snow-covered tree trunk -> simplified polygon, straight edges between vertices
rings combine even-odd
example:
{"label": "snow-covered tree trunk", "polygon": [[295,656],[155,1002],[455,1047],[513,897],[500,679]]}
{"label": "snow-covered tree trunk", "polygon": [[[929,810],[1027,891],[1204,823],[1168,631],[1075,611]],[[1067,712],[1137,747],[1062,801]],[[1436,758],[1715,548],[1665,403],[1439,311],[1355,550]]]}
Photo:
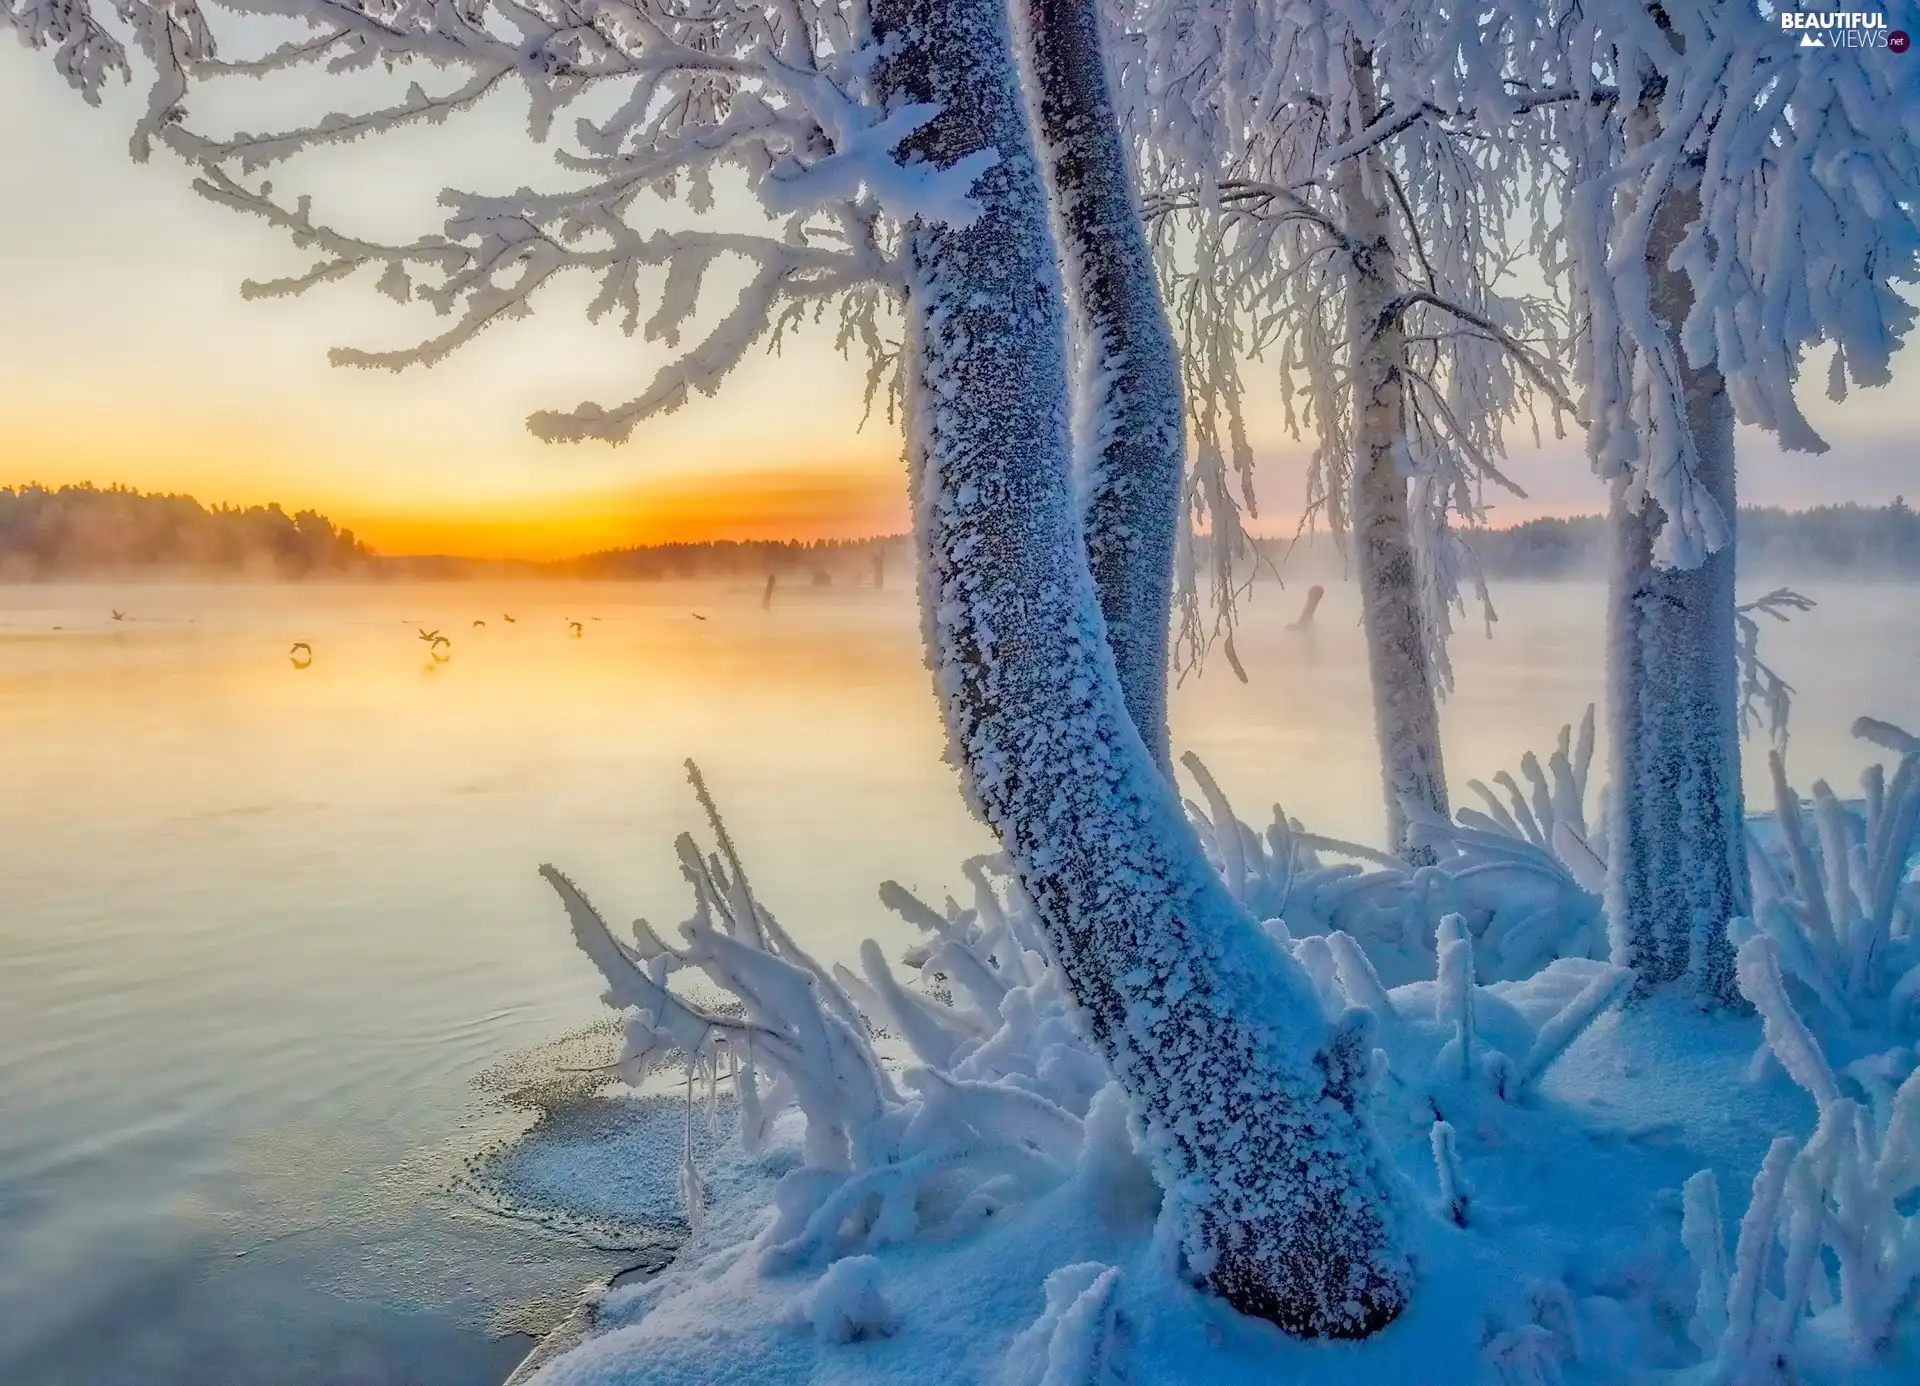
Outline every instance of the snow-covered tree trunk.
{"label": "snow-covered tree trunk", "polygon": [[[1396,299],[1385,169],[1372,152],[1342,161],[1335,178],[1351,265],[1346,302],[1351,365],[1353,459],[1350,516],[1381,762],[1389,848],[1420,864],[1431,864],[1431,850],[1408,845],[1406,802],[1421,804],[1444,820],[1450,816],[1441,745],[1438,702],[1423,624],[1418,573],[1408,525],[1407,484],[1399,457],[1405,446],[1405,334]],[[1355,45],[1350,60],[1358,125],[1365,129],[1379,114],[1370,53]]]}
{"label": "snow-covered tree trunk", "polygon": [[986,149],[999,157],[973,188],[979,212],[969,223],[916,221],[908,227],[908,436],[927,646],[955,760],[975,807],[1005,843],[1087,1027],[1132,1100],[1193,1270],[1238,1308],[1303,1335],[1361,1336],[1396,1316],[1409,1290],[1393,1181],[1366,1119],[1367,1012],[1328,1025],[1305,973],[1224,890],[1127,711],[1088,566],[1074,480],[1061,287],[1039,167],[1021,101],[1006,9],[1001,0],[873,0],[875,33],[889,45],[875,76],[888,103],[937,102],[942,113],[901,145],[902,155],[944,165]]}
{"label": "snow-covered tree trunk", "polygon": [[1173,570],[1185,451],[1179,357],[1158,285],[1108,78],[1098,0],[1025,0],[1017,7],[1034,95],[1036,138],[1052,201],[1076,348],[1075,433],[1088,557],[1128,711],[1160,767],[1170,769],[1166,706]]}
{"label": "snow-covered tree trunk", "polygon": [[[1615,481],[1609,517],[1611,564],[1608,598],[1608,731],[1611,779],[1607,905],[1614,960],[1635,969],[1642,994],[1692,974],[1694,987],[1712,1003],[1741,1006],[1727,921],[1750,913],[1740,763],[1734,543],[1731,538],[1736,516],[1733,406],[1718,368],[1694,369],[1681,361],[1686,421],[1697,458],[1694,477],[1723,513],[1729,540],[1693,568],[1663,567],[1654,563],[1655,537],[1666,518],[1655,500],[1635,498],[1625,480]],[[1693,305],[1690,280],[1666,263],[1699,213],[1697,170],[1663,199],[1651,219],[1647,256],[1656,316],[1677,347],[1680,326]]]}

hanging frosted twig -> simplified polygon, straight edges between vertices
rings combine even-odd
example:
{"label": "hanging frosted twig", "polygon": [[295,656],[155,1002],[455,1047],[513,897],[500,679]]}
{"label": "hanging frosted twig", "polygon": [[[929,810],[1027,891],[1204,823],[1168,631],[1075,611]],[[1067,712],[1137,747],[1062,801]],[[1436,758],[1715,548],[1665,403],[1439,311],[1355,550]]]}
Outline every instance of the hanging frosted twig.
{"label": "hanging frosted twig", "polygon": [[1776,746],[1784,747],[1788,738],[1788,723],[1794,689],[1770,666],[1761,660],[1759,652],[1760,627],[1756,617],[1764,615],[1784,624],[1793,613],[1811,611],[1817,602],[1789,588],[1779,588],[1753,601],[1737,606],[1735,613],[1738,647],[1742,732],[1749,733],[1763,724]]}

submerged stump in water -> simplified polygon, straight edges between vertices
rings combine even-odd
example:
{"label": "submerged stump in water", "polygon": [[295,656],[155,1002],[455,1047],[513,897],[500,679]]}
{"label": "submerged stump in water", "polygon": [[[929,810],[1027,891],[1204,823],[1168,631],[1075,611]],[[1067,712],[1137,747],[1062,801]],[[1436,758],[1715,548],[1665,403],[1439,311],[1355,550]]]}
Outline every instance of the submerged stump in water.
{"label": "submerged stump in water", "polygon": [[1303,630],[1311,628],[1317,608],[1324,596],[1324,587],[1315,583],[1308,591],[1306,601],[1299,617],[1289,625],[1288,629]]}

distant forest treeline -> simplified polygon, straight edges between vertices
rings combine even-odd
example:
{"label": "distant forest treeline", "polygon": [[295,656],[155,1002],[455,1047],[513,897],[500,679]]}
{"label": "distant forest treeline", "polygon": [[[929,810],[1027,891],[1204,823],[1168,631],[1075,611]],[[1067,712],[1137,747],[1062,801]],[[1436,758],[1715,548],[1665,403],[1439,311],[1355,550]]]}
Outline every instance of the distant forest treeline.
{"label": "distant forest treeline", "polygon": [[287,513],[278,503],[243,508],[203,505],[190,496],[79,484],[54,488],[29,484],[0,488],[0,581],[36,581],[160,572],[265,577],[461,578],[495,576],[638,580],[777,573],[784,580],[808,583],[855,577],[873,581],[876,554],[888,562],[900,539],[680,542],[613,550],[548,562],[431,556],[383,556],[316,510]]}
{"label": "distant forest treeline", "polygon": [[354,573],[372,561],[372,552],[352,534],[311,509],[289,515],[277,504],[240,508],[221,506],[210,509],[189,496],[144,493],[121,487],[27,485],[0,489],[0,580],[29,581],[165,570],[292,578]]}
{"label": "distant forest treeline", "polygon": [[[1748,573],[1816,576],[1831,574],[1880,577],[1920,576],[1920,516],[1899,496],[1888,506],[1835,505],[1795,512],[1770,508],[1742,509],[1738,518],[1739,566]],[[1591,576],[1604,572],[1607,559],[1605,528],[1601,516],[1539,519],[1508,528],[1473,532],[1466,536],[1488,577],[1515,579],[1544,579]]]}
{"label": "distant forest treeline", "polygon": [[[905,581],[906,543],[900,535],[858,540],[723,541],[635,546],[548,562],[425,556],[384,557],[312,509],[289,514],[278,505],[210,508],[187,496],[143,493],[121,487],[27,485],[0,489],[0,581],[30,581],[172,572],[253,577],[473,578],[504,577],[639,580],[733,576],[804,584]],[[1920,577],[1920,516],[1899,497],[1889,506],[1838,505],[1799,511],[1747,508],[1739,516],[1742,569],[1753,574]],[[1510,579],[1556,579],[1594,576],[1605,570],[1607,541],[1600,516],[1537,520],[1502,529],[1473,531],[1466,535],[1487,577]],[[1308,550],[1292,552],[1287,540],[1262,540],[1261,548],[1290,575],[1338,563],[1324,536]]]}
{"label": "distant forest treeline", "polygon": [[723,574],[776,575],[802,583],[872,574],[876,556],[880,557],[882,573],[898,549],[903,557],[905,540],[899,535],[857,540],[773,541],[715,541],[703,543],[674,543],[604,551],[546,565],[571,576],[594,579],[642,580]]}
{"label": "distant forest treeline", "polygon": [[450,556],[407,556],[375,559],[383,576],[429,579],[508,577],[638,581],[712,577],[743,577],[759,580],[772,575],[789,584],[828,585],[853,581],[884,584],[890,572],[898,580],[907,545],[903,535],[856,539],[676,542],[601,551],[559,560],[474,559]]}

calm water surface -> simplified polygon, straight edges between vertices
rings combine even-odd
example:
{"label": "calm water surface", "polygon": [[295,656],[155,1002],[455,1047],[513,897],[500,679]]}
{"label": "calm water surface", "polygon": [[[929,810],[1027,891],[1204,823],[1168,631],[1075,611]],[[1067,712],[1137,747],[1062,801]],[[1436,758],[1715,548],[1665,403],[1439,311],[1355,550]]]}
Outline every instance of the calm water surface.
{"label": "calm water surface", "polygon": [[[698,824],[681,761],[700,760],[766,901],[823,955],[850,958],[862,936],[901,937],[873,891],[889,875],[937,894],[989,840],[960,807],[942,749],[909,594],[840,588],[782,593],[768,612],[747,584],[0,587],[0,1380],[34,1386],[493,1383],[578,1285],[632,1258],[509,1216],[463,1190],[465,1162],[526,1124],[473,1087],[483,1069],[600,1017],[597,985],[534,866],[554,861],[613,913],[675,924],[686,912],[671,839]],[[1381,815],[1353,590],[1332,588],[1310,636],[1286,630],[1299,594],[1265,587],[1249,610],[1243,686],[1219,663],[1175,694],[1175,742],[1202,754],[1247,818],[1264,822],[1274,801],[1323,832],[1377,841]],[[1600,694],[1599,589],[1561,584],[1500,590],[1498,637],[1463,636],[1445,729],[1454,784],[1512,765]],[[1920,604],[1902,589],[1812,584],[1819,611],[1767,632],[1769,658],[1800,691],[1790,758],[1799,779],[1851,784],[1866,759],[1844,730],[1858,712],[1920,724]],[[431,660],[419,628],[451,636],[451,658]],[[290,667],[294,640],[312,643],[312,667]]]}

